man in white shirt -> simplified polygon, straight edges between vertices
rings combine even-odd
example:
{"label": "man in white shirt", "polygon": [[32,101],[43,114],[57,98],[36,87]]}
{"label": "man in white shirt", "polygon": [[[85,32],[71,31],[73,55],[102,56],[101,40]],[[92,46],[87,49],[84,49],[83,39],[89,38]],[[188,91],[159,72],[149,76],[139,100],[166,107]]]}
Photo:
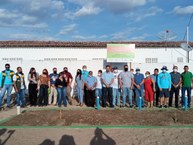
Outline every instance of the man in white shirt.
{"label": "man in white shirt", "polygon": [[113,69],[114,82],[112,83],[113,91],[113,105],[116,106],[114,105],[120,106],[120,94],[119,83],[119,79],[118,81],[119,77],[118,79],[119,75],[118,69],[119,68],[115,67]]}

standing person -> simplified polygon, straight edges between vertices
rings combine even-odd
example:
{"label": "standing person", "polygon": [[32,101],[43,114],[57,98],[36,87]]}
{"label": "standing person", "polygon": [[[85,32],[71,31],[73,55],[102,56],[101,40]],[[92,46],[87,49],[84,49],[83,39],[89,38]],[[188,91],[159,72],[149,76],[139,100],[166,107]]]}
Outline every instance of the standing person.
{"label": "standing person", "polygon": [[113,92],[113,103],[112,103],[114,107],[116,105],[120,107],[120,95],[119,80],[119,74],[118,69],[119,68],[115,67],[113,69],[114,80],[112,84]]}
{"label": "standing person", "polygon": [[154,74],[151,75],[152,80],[153,79],[155,83],[155,87],[156,91],[155,90],[154,95],[156,99],[156,104],[155,104],[157,108],[159,105],[159,100],[160,96],[159,98],[160,94],[160,90],[158,84],[158,79],[159,69],[157,68],[154,69]]}
{"label": "standing person", "polygon": [[102,95],[102,70],[98,70],[98,75],[96,76],[97,82],[95,93],[96,98],[97,97],[100,97],[101,99]]}
{"label": "standing person", "polygon": [[104,73],[103,71],[102,78],[102,82],[103,86],[102,91],[102,106],[105,107],[106,107],[106,99],[108,98],[110,106],[111,107],[113,108],[114,107],[112,103],[112,84],[114,80],[114,77],[112,71],[111,73],[111,68],[108,64],[106,67],[106,71]]}
{"label": "standing person", "polygon": [[144,104],[144,76],[141,72],[140,74],[140,69],[138,68],[136,68],[136,74],[134,74],[134,89],[136,97],[136,107],[140,106],[139,105],[140,99],[141,96],[142,102],[141,104],[143,108]]}
{"label": "standing person", "polygon": [[39,90],[40,88],[39,92],[40,90],[39,94],[40,92],[39,97],[39,106],[47,106],[48,104],[48,88],[50,88],[50,77],[49,77],[47,69],[43,69],[42,74],[41,76],[40,74],[38,85]]}
{"label": "standing person", "polygon": [[193,89],[193,75],[189,70],[189,68],[186,64],[184,67],[184,71],[181,75],[182,79],[182,105],[184,108],[185,104],[185,91],[187,91],[188,102],[188,106],[190,109],[191,105],[191,89]]}
{"label": "standing person", "polygon": [[57,70],[57,68],[53,68],[53,73],[52,73],[48,76],[50,76],[50,81],[51,89],[50,87],[51,90],[49,96],[49,104],[52,104],[53,101],[53,105],[55,105],[56,107],[57,103],[56,105],[57,99],[57,91],[55,86],[55,82],[58,77]]}
{"label": "standing person", "polygon": [[170,94],[169,103],[169,107],[172,107],[173,97],[174,93],[175,95],[175,107],[178,108],[179,97],[179,93],[181,82],[181,75],[178,71],[178,67],[176,66],[173,67],[173,72],[170,73],[171,77],[172,85]]}
{"label": "standing person", "polygon": [[87,101],[88,99],[87,100],[87,95],[86,82],[88,75],[89,77],[89,71],[88,73],[87,67],[88,66],[84,65],[82,67],[82,74],[84,82],[84,96],[85,104],[88,105]]}
{"label": "standing person", "polygon": [[70,72],[69,72],[67,67],[64,67],[63,72],[64,70],[64,75],[66,76],[67,80],[66,93],[69,104],[72,105],[72,100],[71,93],[72,89],[71,85],[73,80],[73,78]]}
{"label": "standing person", "polygon": [[[20,67],[17,68],[17,73],[15,74],[13,78],[15,91],[17,94],[17,106],[25,107],[25,89],[26,91],[25,79],[24,75],[22,71],[22,68]],[[20,104],[21,101],[21,106]]]}
{"label": "standing person", "polygon": [[83,96],[84,86],[84,82],[82,74],[82,71],[79,69],[78,68],[75,79],[75,84],[78,95],[79,105],[80,106],[82,107],[83,105]]}
{"label": "standing person", "polygon": [[65,73],[64,75],[62,71],[61,73],[60,71],[59,76],[56,80],[55,82],[55,86],[57,90],[58,98],[58,107],[61,107],[62,103],[63,100],[64,107],[67,107],[66,90],[67,83],[66,78],[67,80]]}
{"label": "standing person", "polygon": [[150,73],[148,70],[145,74],[146,78],[144,80],[145,96],[146,101],[147,99],[148,104],[148,108],[153,108],[154,93],[156,91],[155,88],[155,84],[154,80],[150,77]]}
{"label": "standing person", "polygon": [[2,106],[2,104],[5,93],[7,90],[7,108],[10,108],[11,94],[11,93],[13,86],[13,81],[14,71],[12,70],[10,70],[10,64],[5,64],[5,70],[2,71],[0,75],[0,86],[1,90],[0,99],[0,109]]}
{"label": "standing person", "polygon": [[132,98],[132,92],[134,77],[132,72],[128,71],[128,65],[124,65],[124,70],[120,73],[119,78],[120,89],[122,89],[122,107],[125,107],[126,102],[126,98],[128,95],[129,104],[131,108],[133,107]]}
{"label": "standing person", "polygon": [[166,71],[168,70],[166,66],[163,66],[161,70],[163,71],[158,75],[158,85],[160,89],[160,108],[162,108],[163,107],[163,103],[165,108],[169,107],[167,105],[167,104],[169,96],[170,98],[171,83],[171,75]]}
{"label": "standing person", "polygon": [[91,71],[89,71],[89,75],[86,80],[86,84],[87,94],[88,95],[87,100],[88,106],[93,107],[94,107],[95,103],[95,88],[97,84],[97,80],[96,79],[93,75],[93,72]]}
{"label": "standing person", "polygon": [[29,84],[28,87],[29,96],[30,106],[36,106],[37,104],[37,99],[38,87],[39,75],[36,71],[35,68],[32,67],[29,72],[28,77]]}

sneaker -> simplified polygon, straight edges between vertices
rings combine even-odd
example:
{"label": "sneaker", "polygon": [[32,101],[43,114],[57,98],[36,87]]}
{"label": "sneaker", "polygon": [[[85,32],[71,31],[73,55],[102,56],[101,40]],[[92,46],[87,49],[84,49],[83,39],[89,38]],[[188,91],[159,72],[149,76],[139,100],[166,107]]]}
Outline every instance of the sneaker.
{"label": "sneaker", "polygon": [[159,108],[163,108],[162,104],[161,106],[160,104]]}
{"label": "sneaker", "polygon": [[168,108],[168,106],[166,105],[164,105],[164,108]]}
{"label": "sneaker", "polygon": [[133,105],[130,105],[130,108],[133,108]]}

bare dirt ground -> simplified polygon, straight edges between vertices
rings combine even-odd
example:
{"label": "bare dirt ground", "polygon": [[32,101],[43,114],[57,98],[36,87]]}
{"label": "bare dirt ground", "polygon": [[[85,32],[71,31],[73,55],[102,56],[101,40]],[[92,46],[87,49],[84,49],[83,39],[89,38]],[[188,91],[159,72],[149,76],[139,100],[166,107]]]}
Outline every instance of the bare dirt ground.
{"label": "bare dirt ground", "polygon": [[[62,110],[60,115],[60,110],[44,110],[28,111],[19,115],[8,121],[4,123],[0,124],[0,126],[83,126],[87,125],[92,126],[98,126],[102,125],[102,126],[106,125],[111,126],[122,126],[120,125],[127,126],[176,126],[180,125],[182,126],[193,125],[193,110],[189,110],[185,112],[182,110],[172,109],[174,110],[159,109],[138,111],[140,110],[116,109],[103,110],[85,109],[79,110]],[[61,120],[60,118],[61,115]]]}
{"label": "bare dirt ground", "polygon": [[192,145],[193,141],[193,129],[170,129],[166,128],[166,129],[162,128],[158,129],[101,129],[97,128],[87,129],[72,129],[60,128],[40,129],[36,128],[36,129],[32,128],[18,129],[8,129],[4,128],[0,130],[0,144],[3,145]]}

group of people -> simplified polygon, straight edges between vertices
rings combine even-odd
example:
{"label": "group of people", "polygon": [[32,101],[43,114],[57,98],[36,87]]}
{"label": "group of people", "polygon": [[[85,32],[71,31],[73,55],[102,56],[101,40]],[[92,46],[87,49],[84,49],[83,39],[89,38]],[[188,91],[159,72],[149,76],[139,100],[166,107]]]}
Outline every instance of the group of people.
{"label": "group of people", "polygon": [[[41,76],[37,73],[35,68],[31,68],[27,77],[28,79],[28,84],[29,102],[30,106],[40,106],[55,105],[67,107],[67,104],[72,105],[72,99],[71,95],[72,87],[73,85],[74,94],[78,100],[78,105],[82,107],[84,104],[90,107],[94,107],[96,102],[96,97],[100,97],[102,107],[108,106],[112,108],[116,106],[122,107],[126,107],[127,97],[128,99],[128,103],[131,108],[135,105],[137,107],[144,107],[144,98],[147,102],[147,107],[151,108],[155,106],[162,108],[172,107],[173,101],[173,97],[175,94],[175,107],[179,108],[179,93],[181,88],[181,101],[182,107],[185,107],[185,93],[187,90],[188,103],[188,107],[191,107],[191,91],[193,88],[193,74],[189,70],[188,66],[184,66],[184,72],[179,74],[177,65],[173,67],[173,71],[169,73],[167,67],[163,66],[160,73],[158,68],[154,69],[154,73],[151,75],[149,71],[146,71],[145,76],[141,73],[139,68],[129,70],[128,65],[124,65],[123,71],[119,72],[117,67],[112,68],[108,64],[105,71],[99,70],[97,76],[93,76],[93,72],[87,70],[87,66],[85,64],[82,68],[77,70],[74,80],[74,85],[72,84],[73,80],[72,74],[69,72],[67,67],[64,67],[62,72],[58,73],[57,68],[53,68],[53,72],[49,74],[47,69],[43,69]],[[26,103],[25,98],[26,87],[25,76],[22,71],[22,67],[18,67],[16,73],[10,69],[10,64],[5,64],[5,70],[2,71],[0,75],[0,85],[1,89],[0,98],[0,109],[2,104],[5,93],[7,90],[7,108],[10,108],[11,93],[14,86],[17,97],[17,106],[25,107]],[[154,97],[155,99],[155,105],[154,102]]]}

